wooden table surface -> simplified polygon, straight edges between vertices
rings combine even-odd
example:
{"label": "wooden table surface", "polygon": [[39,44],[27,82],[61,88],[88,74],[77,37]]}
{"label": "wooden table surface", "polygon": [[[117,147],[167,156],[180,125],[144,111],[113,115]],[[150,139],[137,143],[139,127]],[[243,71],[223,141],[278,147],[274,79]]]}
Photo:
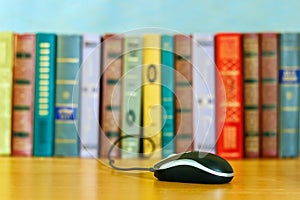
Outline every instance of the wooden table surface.
{"label": "wooden table surface", "polygon": [[[57,200],[62,199],[114,199],[118,200],[125,199],[149,199],[153,200],[158,199],[178,199],[182,200],[201,199],[223,199],[240,200],[255,199],[259,200],[264,199],[272,200],[281,199],[300,199],[300,159],[279,159],[235,160],[229,161],[234,168],[235,176],[233,180],[228,184],[211,185],[164,182],[158,181],[151,172],[131,173],[118,172],[108,167],[101,161],[93,159],[67,158],[32,158],[0,157],[0,200],[9,199],[53,199]],[[116,163],[124,165],[129,164],[141,166],[151,166],[156,162],[152,160],[134,161],[120,161]]]}

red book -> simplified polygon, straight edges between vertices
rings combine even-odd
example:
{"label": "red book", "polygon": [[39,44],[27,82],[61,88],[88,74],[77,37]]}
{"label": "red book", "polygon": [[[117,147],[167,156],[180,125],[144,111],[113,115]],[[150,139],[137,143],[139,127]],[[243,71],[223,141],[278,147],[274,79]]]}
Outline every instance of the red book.
{"label": "red book", "polygon": [[261,157],[278,157],[278,94],[278,70],[279,64],[278,59],[279,55],[278,42],[278,33],[260,33],[261,51],[261,102],[262,106],[261,115],[261,129],[262,133],[261,142]]}
{"label": "red book", "polygon": [[[110,34],[106,34],[103,39],[103,62],[102,85],[102,100],[101,123],[101,134],[100,157],[107,157],[108,152],[113,143],[119,138],[121,133],[120,130],[121,104],[121,84],[120,80],[122,75],[122,62],[123,40],[121,36]],[[120,148],[115,147],[111,154],[112,157],[120,157]]]}
{"label": "red book", "polygon": [[217,117],[217,124],[219,125],[223,115],[224,115],[222,106],[226,105],[226,116],[222,130],[218,137],[217,144],[217,154],[225,158],[243,158],[243,102],[242,83],[243,79],[242,74],[242,36],[238,33],[218,33],[216,36],[216,52],[215,56],[216,64],[222,80],[217,79],[217,91],[224,87],[221,85],[224,84],[226,95],[225,103],[222,95],[221,97],[217,92],[217,107],[216,111]]}
{"label": "red book", "polygon": [[259,60],[260,56],[259,39],[259,34],[255,33],[244,33],[243,36],[243,74],[244,112],[244,140],[245,158],[255,158],[259,157],[260,153],[260,113],[261,109],[260,104],[260,64]]}
{"label": "red book", "polygon": [[[34,91],[35,69],[35,34],[15,34],[15,47],[14,62],[13,85],[13,111],[12,134],[12,155],[25,156],[31,156],[33,146],[32,142],[33,134],[34,101]],[[44,95],[49,95],[46,91]]]}
{"label": "red book", "polygon": [[175,62],[174,60],[175,68],[175,108],[176,112],[175,125],[176,134],[175,145],[175,149],[176,153],[179,153],[193,150],[193,102],[192,79],[192,67],[191,60],[192,48],[191,44],[192,40],[189,36],[183,35],[175,35],[174,40]]}

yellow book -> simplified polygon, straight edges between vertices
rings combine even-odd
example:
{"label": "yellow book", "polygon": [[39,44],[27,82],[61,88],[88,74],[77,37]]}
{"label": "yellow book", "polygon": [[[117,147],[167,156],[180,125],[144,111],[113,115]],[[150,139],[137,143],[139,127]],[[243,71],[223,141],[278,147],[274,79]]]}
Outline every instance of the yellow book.
{"label": "yellow book", "polygon": [[12,122],[12,91],[13,59],[13,55],[14,51],[13,47],[14,43],[14,36],[12,32],[0,32],[0,92],[1,96],[0,103],[0,155],[11,155],[11,134],[12,126],[11,128]]}
{"label": "yellow book", "polygon": [[[161,156],[161,140],[162,134],[161,130],[162,126],[161,117],[161,79],[161,52],[160,48],[161,44],[161,39],[159,34],[148,34],[144,36],[143,64],[143,129],[144,127],[143,136],[145,138],[150,138],[154,141],[155,145],[155,152],[151,157],[160,158]],[[143,146],[144,144],[144,154],[147,155],[152,151],[152,145],[149,141],[144,139]]]}

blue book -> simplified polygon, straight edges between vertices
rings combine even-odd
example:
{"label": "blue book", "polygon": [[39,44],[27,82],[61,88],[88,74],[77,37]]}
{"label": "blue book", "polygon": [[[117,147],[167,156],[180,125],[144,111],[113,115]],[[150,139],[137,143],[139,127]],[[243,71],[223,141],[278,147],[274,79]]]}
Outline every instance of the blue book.
{"label": "blue book", "polygon": [[84,34],[82,38],[83,39],[82,52],[82,64],[80,72],[81,76],[80,101],[80,145],[81,143],[80,156],[83,157],[98,157],[99,141],[99,101],[100,85],[97,83],[100,83],[100,35],[96,34]]}
{"label": "blue book", "polygon": [[175,152],[174,135],[175,137],[175,128],[174,119],[175,121],[174,112],[174,60],[173,47],[174,43],[173,40],[173,36],[167,35],[162,35],[161,38],[161,54],[162,76],[162,108],[163,106],[162,115],[162,157],[166,157]]}
{"label": "blue book", "polygon": [[280,101],[279,110],[279,156],[282,157],[297,157],[299,150],[299,94],[300,62],[299,50],[300,44],[300,38],[298,33],[282,33],[279,38],[280,44],[279,75],[279,103]]}
{"label": "blue book", "polygon": [[216,126],[215,105],[216,77],[215,79],[216,68],[214,62],[214,34],[203,34],[197,33],[193,34],[193,38],[192,49],[193,53],[192,57],[193,71],[193,115],[194,149],[209,152],[216,153],[216,143],[217,139]]}
{"label": "blue book", "polygon": [[78,121],[79,107],[79,80],[80,76],[78,72],[79,72],[81,61],[82,39],[80,35],[58,35],[57,38],[56,79],[56,89],[55,112],[55,129],[54,156],[79,156],[79,125]]}
{"label": "blue book", "polygon": [[55,90],[55,77],[56,61],[55,63],[56,55],[56,34],[36,33],[36,59],[35,82],[35,86],[34,123],[33,146],[33,156],[53,156],[54,132],[54,112]]}

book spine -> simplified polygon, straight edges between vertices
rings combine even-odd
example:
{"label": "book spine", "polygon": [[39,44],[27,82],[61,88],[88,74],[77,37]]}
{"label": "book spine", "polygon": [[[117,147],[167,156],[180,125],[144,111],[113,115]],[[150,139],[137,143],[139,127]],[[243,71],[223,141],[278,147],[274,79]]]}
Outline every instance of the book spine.
{"label": "book spine", "polygon": [[300,44],[299,41],[299,33],[281,33],[280,36],[280,52],[279,75],[279,103],[280,101],[279,110],[279,115],[280,119],[279,126],[279,157],[297,157],[299,150],[299,87],[300,70],[299,51]]}
{"label": "book spine", "polygon": [[16,156],[31,156],[33,147],[33,129],[34,107],[34,97],[35,63],[35,34],[15,34],[15,46],[13,84],[13,115],[12,130],[13,134],[12,137],[12,155]]}
{"label": "book spine", "polygon": [[82,157],[98,157],[99,141],[99,101],[100,85],[98,84],[100,80],[100,35],[96,34],[84,34],[82,38],[83,43],[82,46],[82,63],[80,71],[81,76],[80,99],[80,148],[81,146],[80,155]]}
{"label": "book spine", "polygon": [[174,45],[173,36],[169,35],[161,35],[161,70],[162,76],[161,74],[162,90],[162,105],[163,109],[162,116],[162,156],[167,157],[175,152],[175,144],[174,140],[175,134],[175,126],[174,121],[175,117],[174,108],[174,53],[173,55]]}
{"label": "book spine", "polygon": [[0,32],[0,53],[1,51],[0,58],[0,92],[1,96],[0,105],[0,155],[11,155],[11,147],[12,125],[12,99],[13,77],[13,63],[14,57],[13,59],[14,51],[14,36],[12,32]]}
{"label": "book spine", "polygon": [[[144,129],[143,136],[145,138],[151,138],[153,141],[156,147],[155,153],[152,154],[152,157],[157,158],[161,158],[161,142],[162,136],[161,127],[162,129],[161,121],[162,117],[161,112],[162,112],[161,105],[161,65],[161,36],[158,34],[144,34],[143,67],[143,131]],[[143,152],[145,156],[152,152],[152,146],[150,142],[144,139],[143,146]]]}
{"label": "book spine", "polygon": [[56,34],[40,33],[36,33],[36,61],[35,84],[35,98],[34,121],[33,154],[35,156],[47,156],[45,157],[53,156],[54,148],[54,120],[55,94],[55,90],[56,56]]}
{"label": "book spine", "polygon": [[261,157],[278,157],[278,63],[278,59],[279,55],[278,48],[278,33],[260,33],[261,59],[261,88],[260,92],[261,104],[261,142]]}
{"label": "book spine", "polygon": [[179,34],[174,36],[175,68],[175,130],[176,134],[175,145],[175,149],[176,153],[179,153],[193,150],[193,97],[192,86],[193,88],[192,79],[192,72],[191,55],[192,51],[191,42],[191,38],[188,36]]}
{"label": "book spine", "polygon": [[121,144],[122,148],[122,153],[121,151],[122,158],[135,158],[139,157],[140,148],[141,124],[141,116],[142,112],[141,108],[142,98],[141,100],[142,72],[142,50],[143,42],[142,37],[134,36],[126,36],[124,39],[123,63],[122,90],[122,105],[121,132],[122,136],[131,135],[135,137],[124,139]]}
{"label": "book spine", "polygon": [[260,156],[260,93],[260,66],[259,57],[260,53],[259,44],[259,35],[255,33],[244,33],[243,36],[243,72],[244,104],[244,156],[247,158],[256,158]]}
{"label": "book spine", "polygon": [[203,151],[208,152],[215,153],[216,137],[216,131],[215,104],[215,75],[214,52],[214,34],[194,34],[193,37],[192,49],[193,79],[193,115],[194,149]]}
{"label": "book spine", "polygon": [[79,100],[79,94],[78,90],[79,82],[78,73],[80,68],[81,60],[82,40],[81,36],[77,35],[58,35],[57,38],[56,79],[56,88],[55,111],[55,133],[54,156],[79,156],[79,149],[78,128]]}
{"label": "book spine", "polygon": [[[102,88],[102,111],[101,116],[102,123],[101,125],[102,129],[101,134],[100,157],[107,157],[109,149],[113,143],[120,137],[120,133],[121,101],[121,84],[120,80],[122,73],[122,63],[123,43],[123,37],[115,35],[108,34],[104,36],[103,47],[103,59]],[[112,157],[120,157],[120,148],[115,147],[111,154]]]}
{"label": "book spine", "polygon": [[[225,103],[226,105],[226,117],[224,121],[224,126],[219,136],[218,134],[217,149],[217,154],[225,158],[243,158],[243,104],[242,81],[243,80],[242,73],[242,38],[240,33],[218,33],[215,39],[216,47],[216,64],[220,74],[222,81],[217,79],[217,116],[217,123],[219,127],[219,120],[222,119],[223,111],[219,108]],[[223,83],[226,94],[226,101],[223,103],[224,99],[219,94],[220,87],[223,87],[222,85]]]}

